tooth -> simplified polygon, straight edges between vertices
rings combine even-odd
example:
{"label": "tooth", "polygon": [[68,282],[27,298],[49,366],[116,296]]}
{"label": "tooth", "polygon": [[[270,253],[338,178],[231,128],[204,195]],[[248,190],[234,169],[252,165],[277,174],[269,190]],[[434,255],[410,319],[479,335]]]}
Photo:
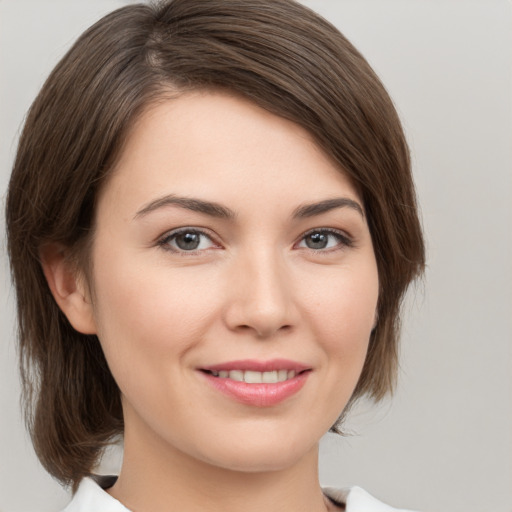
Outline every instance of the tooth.
{"label": "tooth", "polygon": [[229,378],[236,381],[244,381],[244,372],[240,370],[231,370],[233,371],[229,371]]}
{"label": "tooth", "polygon": [[217,377],[219,376],[219,372],[215,371],[211,371],[211,373],[212,375]]}
{"label": "tooth", "polygon": [[261,383],[262,381],[262,374],[261,372],[253,371],[245,371],[244,380],[247,383]]}
{"label": "tooth", "polygon": [[281,369],[283,370],[262,372],[246,370],[247,371],[240,370],[222,371],[211,371],[212,375],[222,378],[229,378],[236,381],[245,382],[250,384],[263,383],[269,383],[269,384],[286,381],[295,377],[297,373],[295,370],[291,370]]}
{"label": "tooth", "polygon": [[288,371],[286,370],[279,370],[277,373],[277,381],[280,382],[286,381],[288,377]]}
{"label": "tooth", "polygon": [[268,371],[262,373],[262,382],[265,383],[274,383],[278,382],[278,372],[276,371]]}

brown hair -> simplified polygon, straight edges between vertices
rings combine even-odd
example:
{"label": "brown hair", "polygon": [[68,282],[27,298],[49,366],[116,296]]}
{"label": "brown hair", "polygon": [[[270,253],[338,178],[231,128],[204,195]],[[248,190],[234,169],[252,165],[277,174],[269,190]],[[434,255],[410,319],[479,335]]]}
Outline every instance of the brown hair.
{"label": "brown hair", "polygon": [[380,283],[378,321],[371,337],[366,363],[351,401],[366,395],[378,400],[392,390],[396,374],[400,302],[409,283],[424,270],[424,250],[407,147],[401,125],[390,98],[367,62],[336,28],[310,10],[290,0],[171,0],[147,5],[131,5],[110,13],[86,31],[54,69],[30,109],[19,144],[7,198],[8,248],[17,297],[20,355],[28,422],[36,452],[46,469],[63,483],[76,485],[82,477],[90,473],[104,446],[123,430],[120,395],[96,337],[75,331],[55,303],[42,271],[38,253],[46,242],[60,242],[87,260],[87,248],[92,238],[95,198],[121,151],[127,132],[144,109],[171,90],[224,89],[242,96],[276,114],[297,123],[309,131],[323,149],[357,185],[363,198],[376,256]]}

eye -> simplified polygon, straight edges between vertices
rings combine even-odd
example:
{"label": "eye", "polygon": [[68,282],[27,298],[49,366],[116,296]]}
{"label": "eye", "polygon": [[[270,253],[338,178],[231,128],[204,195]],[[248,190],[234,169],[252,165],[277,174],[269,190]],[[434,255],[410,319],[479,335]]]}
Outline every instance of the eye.
{"label": "eye", "polygon": [[305,234],[300,241],[298,247],[307,248],[313,250],[326,250],[344,247],[345,246],[352,246],[352,240],[346,235],[336,230],[324,229],[315,229]]}
{"label": "eye", "polygon": [[191,228],[182,228],[182,229],[171,232],[167,234],[159,241],[159,245],[168,250],[179,252],[193,252],[205,250],[217,247],[210,236],[203,232],[203,231]]}

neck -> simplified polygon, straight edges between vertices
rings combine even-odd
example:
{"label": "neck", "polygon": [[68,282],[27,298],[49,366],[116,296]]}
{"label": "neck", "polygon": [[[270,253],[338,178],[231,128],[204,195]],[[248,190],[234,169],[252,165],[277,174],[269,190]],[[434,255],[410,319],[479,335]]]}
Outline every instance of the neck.
{"label": "neck", "polygon": [[292,466],[268,471],[247,472],[221,468],[195,458],[155,441],[148,443],[133,442],[129,432],[125,432],[125,453],[121,472],[118,480],[109,493],[131,510],[138,512],[170,512],[186,510],[188,512],[238,512],[242,510],[246,512],[281,512],[285,511],[302,512],[325,512],[327,508],[318,480],[318,445],[314,447]]}

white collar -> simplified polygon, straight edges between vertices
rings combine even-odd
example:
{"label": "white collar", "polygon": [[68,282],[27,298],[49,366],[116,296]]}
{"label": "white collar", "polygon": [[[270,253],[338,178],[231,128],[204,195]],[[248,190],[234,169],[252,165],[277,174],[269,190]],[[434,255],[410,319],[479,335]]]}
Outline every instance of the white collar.
{"label": "white collar", "polygon": [[[104,490],[100,486],[93,478],[84,478],[81,482],[77,491],[68,505],[62,512],[131,512],[123,504],[111,496]],[[345,489],[339,489],[328,487],[323,489],[324,493],[337,504],[346,506],[346,512],[408,512],[406,511],[393,508],[381,502],[359,487],[353,487]]]}
{"label": "white collar", "polygon": [[342,505],[344,504],[346,512],[413,512],[401,509],[397,509],[383,503],[375,498],[363,489],[356,486],[350,488],[340,489],[329,487],[323,487],[323,493],[335,502]]}
{"label": "white collar", "polygon": [[71,501],[62,512],[130,512],[123,504],[111,496],[104,490],[100,486],[93,478],[85,477],[80,483],[77,491],[74,495]]}

